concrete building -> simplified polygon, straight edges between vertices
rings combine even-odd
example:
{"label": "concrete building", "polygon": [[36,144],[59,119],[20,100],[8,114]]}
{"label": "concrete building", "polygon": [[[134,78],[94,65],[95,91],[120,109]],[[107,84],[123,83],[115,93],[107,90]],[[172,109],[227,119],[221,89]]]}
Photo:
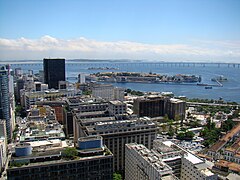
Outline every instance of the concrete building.
{"label": "concrete building", "polygon": [[149,117],[155,117],[164,116],[165,114],[165,108],[164,110],[165,101],[164,97],[158,96],[147,96],[149,97],[139,98],[135,99],[134,102],[133,107],[135,115],[136,114],[140,117],[148,116]]}
{"label": "concrete building", "polygon": [[158,156],[154,151],[151,151],[144,146],[145,145],[141,145],[134,143],[130,143],[132,144],[126,144],[125,149],[125,179],[128,180],[147,180],[145,179],[154,180],[177,180],[177,179],[173,174],[172,168],[168,165],[160,158]]}
{"label": "concrete building", "polygon": [[180,179],[181,175],[181,159],[184,153],[184,151],[183,151],[173,144],[168,144],[168,142],[163,142],[159,140],[154,140],[153,145],[153,150],[158,153],[158,158],[159,156],[162,160],[164,162],[172,168],[173,173],[176,177]]}
{"label": "concrete building", "polygon": [[0,137],[0,174],[1,174],[6,164],[7,158],[7,147],[6,138],[4,137]]}
{"label": "concrete building", "polygon": [[118,100],[114,100],[116,101],[109,101],[108,108],[109,114],[112,115],[120,115],[125,114],[127,113],[126,109],[127,111],[127,105],[125,103]]}
{"label": "concrete building", "polygon": [[[108,106],[108,102],[102,99],[96,98],[85,98],[75,97],[71,97],[66,100],[66,118],[65,116],[66,122],[66,135],[69,137],[73,136],[73,117],[75,113],[81,113],[81,117],[84,118],[88,118],[86,117],[92,118],[106,116],[105,114],[104,116],[104,112],[107,111]],[[101,112],[102,114],[101,116],[98,112]]]}
{"label": "concrete building", "polygon": [[77,90],[75,89],[68,89],[64,90],[48,90],[36,92],[27,91],[23,90],[20,91],[21,97],[21,104],[25,109],[29,109],[31,105],[35,105],[37,101],[46,100],[56,100],[56,98],[67,97],[71,97],[76,96],[77,92]]}
{"label": "concrete building", "polygon": [[56,115],[54,109],[49,106],[38,106],[34,106],[33,105],[29,111],[26,121],[25,126],[21,128],[20,133],[19,141],[22,142],[38,141],[43,140],[47,140],[60,139],[64,140],[65,139],[65,135],[63,131],[63,125],[60,124],[56,119]]}
{"label": "concrete building", "polygon": [[[154,140],[154,146],[152,150],[146,149],[143,145],[135,144],[126,144],[126,164],[125,173],[126,179],[135,179],[136,175],[143,179],[160,179],[165,178],[160,172],[156,172],[157,168],[162,167],[160,168],[164,173],[171,174],[175,178],[183,180],[193,179],[192,180],[198,179],[201,180],[217,180],[218,176],[209,170],[210,165],[200,158],[184,149],[175,144],[170,141],[165,141],[163,142],[159,140]],[[153,165],[156,163],[160,163],[164,167]],[[166,166],[169,171],[163,171]],[[151,166],[155,167],[154,171]],[[146,166],[146,161],[149,163]],[[150,167],[149,162],[152,162]],[[158,176],[155,175],[158,173]]]}
{"label": "concrete building", "polygon": [[116,117],[108,117],[96,118],[82,119],[76,114],[74,117],[74,138],[75,142],[80,137],[85,137],[93,135],[99,135],[103,137],[103,141],[105,145],[109,148],[114,155],[114,170],[124,172],[125,148],[125,144],[135,142],[143,144],[148,148],[152,148],[153,144],[153,140],[156,138],[157,128],[155,124],[148,118],[136,118],[125,120],[116,120]]}
{"label": "concrete building", "polygon": [[35,103],[37,104],[35,105],[45,106],[49,106],[55,110],[55,112],[56,118],[59,123],[63,125],[65,125],[66,122],[65,117],[66,116],[64,111],[66,103],[65,101],[39,101]]}
{"label": "concrete building", "polygon": [[166,100],[165,110],[165,114],[167,114],[170,119],[177,119],[183,121],[185,119],[186,107],[186,103],[185,101],[173,98],[171,98]]}
{"label": "concrete building", "polygon": [[92,93],[93,97],[99,98],[99,97],[109,101],[110,100],[118,100],[123,101],[124,99],[124,89],[120,88],[115,88],[113,85],[109,84],[94,84],[92,88]]}
{"label": "concrete building", "polygon": [[12,124],[11,120],[10,105],[9,88],[9,74],[7,69],[3,66],[0,69],[0,104],[0,119],[2,119],[6,120],[7,137],[8,141],[10,141],[12,137]]}
{"label": "concrete building", "polygon": [[166,97],[155,95],[152,95],[148,96],[135,99],[134,102],[134,107],[133,105],[134,113],[136,114],[140,117],[148,116],[149,117],[157,117],[167,115],[171,119],[176,119],[181,120],[185,119],[186,107],[186,102],[178,99]]}
{"label": "concrete building", "polygon": [[43,59],[44,78],[44,81],[47,85],[48,84],[49,89],[55,88],[53,89],[58,89],[59,81],[65,81],[65,59],[45,59],[47,58]]}
{"label": "concrete building", "polygon": [[[41,145],[37,145],[40,142],[35,142],[26,144],[20,144],[14,148],[16,153],[11,158],[7,172],[8,179],[12,180],[23,179],[34,179],[39,180],[43,179],[50,180],[54,179],[58,180],[67,179],[76,179],[87,180],[91,179],[100,180],[109,180],[113,179],[113,156],[109,149],[102,145],[102,141],[101,137],[93,137],[83,138],[79,139],[78,144],[79,145],[76,150],[77,154],[71,158],[66,157],[65,148],[69,148],[67,144],[63,142],[59,143],[49,144],[49,142],[45,142],[46,146],[43,144],[45,143],[40,141]],[[35,147],[33,143],[37,144],[36,145]],[[46,148],[42,148],[44,145]]]}
{"label": "concrete building", "polygon": [[[178,151],[182,151],[179,155],[181,154],[181,174],[180,179],[183,180],[193,179],[210,180],[216,180],[218,179],[218,175],[215,174],[210,171],[210,166],[203,160],[197,156],[175,144],[170,141],[167,141],[163,142],[165,145],[172,148],[173,147]],[[173,158],[176,158],[177,156],[173,154]]]}
{"label": "concrete building", "polygon": [[6,126],[6,120],[4,120],[0,119],[0,137],[5,137],[6,138],[7,137]]}
{"label": "concrete building", "polygon": [[85,74],[82,73],[78,75],[78,83],[83,84],[87,83],[86,82],[86,79]]}
{"label": "concrete building", "polygon": [[190,153],[186,153],[182,158],[181,179],[193,179],[210,180],[217,180],[218,178],[218,176],[210,171],[208,168],[208,165],[202,160],[196,156]]}

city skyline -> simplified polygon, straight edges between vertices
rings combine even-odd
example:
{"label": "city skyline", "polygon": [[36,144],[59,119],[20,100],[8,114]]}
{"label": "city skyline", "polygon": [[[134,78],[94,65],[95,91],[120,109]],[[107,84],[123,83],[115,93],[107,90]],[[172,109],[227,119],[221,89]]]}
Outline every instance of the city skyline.
{"label": "city skyline", "polygon": [[187,0],[179,2],[175,0],[167,1],[120,1],[93,1],[89,2],[81,1],[53,1],[49,2],[29,1],[3,1],[0,2],[0,60],[39,60],[45,57],[63,57],[67,59],[125,59],[157,61],[226,62],[239,62],[240,52],[240,22],[238,21],[240,14],[238,10],[240,6],[240,2],[235,0],[228,1],[224,0],[220,1],[195,1]]}

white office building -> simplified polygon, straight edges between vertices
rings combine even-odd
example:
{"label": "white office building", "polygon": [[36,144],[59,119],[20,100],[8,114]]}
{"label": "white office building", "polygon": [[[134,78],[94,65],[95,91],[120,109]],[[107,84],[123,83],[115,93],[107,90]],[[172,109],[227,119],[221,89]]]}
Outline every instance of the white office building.
{"label": "white office building", "polygon": [[173,174],[172,168],[169,166],[159,158],[158,154],[153,151],[148,150],[144,145],[133,143],[130,144],[126,144],[125,149],[125,180],[172,180],[177,179]]}

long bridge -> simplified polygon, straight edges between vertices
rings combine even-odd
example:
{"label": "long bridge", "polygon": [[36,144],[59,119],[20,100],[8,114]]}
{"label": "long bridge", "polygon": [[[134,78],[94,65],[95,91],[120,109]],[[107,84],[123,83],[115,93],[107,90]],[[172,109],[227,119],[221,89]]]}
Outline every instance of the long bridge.
{"label": "long bridge", "polygon": [[[137,66],[135,67],[142,66],[156,66],[162,67],[160,66],[167,67],[219,67],[236,68],[240,68],[240,63],[222,63],[194,62],[138,62],[134,61],[128,62],[130,61],[122,62],[107,61],[101,62],[82,62],[78,61],[74,62],[75,61],[70,61],[66,60],[66,65],[69,66],[74,66],[93,67],[97,67],[95,66],[104,67],[110,67],[108,66],[114,67],[118,67]],[[19,64],[14,62],[9,62],[10,65],[15,66],[22,66],[20,65],[29,66],[36,66],[36,64],[40,66],[42,66],[42,63],[39,63],[39,60],[38,62],[24,63]],[[0,63],[1,65],[1,61]]]}
{"label": "long bridge", "polygon": [[206,103],[192,102],[186,102],[188,106],[193,106],[191,107],[198,106],[215,106],[230,107],[235,107],[239,108],[239,105],[230,104],[226,104],[214,103]]}

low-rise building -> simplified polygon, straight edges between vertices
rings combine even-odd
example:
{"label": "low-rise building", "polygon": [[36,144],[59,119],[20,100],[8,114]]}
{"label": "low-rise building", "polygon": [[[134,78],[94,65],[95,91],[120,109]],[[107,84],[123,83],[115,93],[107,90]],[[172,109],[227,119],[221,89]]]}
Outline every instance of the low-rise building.
{"label": "low-rise building", "polygon": [[[110,180],[113,178],[113,156],[109,149],[102,145],[102,141],[101,137],[91,137],[79,139],[77,149],[73,148],[66,147],[67,145],[63,143],[58,146],[48,146],[48,148],[42,148],[42,146],[33,148],[30,143],[20,144],[15,147],[15,152],[10,160],[9,165],[7,172],[8,179],[12,180],[23,179],[34,179],[39,180],[44,179],[48,180],[55,179],[78,179],[85,180],[94,179],[99,180],[103,179]],[[67,154],[67,150],[73,151],[76,153],[74,156],[70,156]]]}

